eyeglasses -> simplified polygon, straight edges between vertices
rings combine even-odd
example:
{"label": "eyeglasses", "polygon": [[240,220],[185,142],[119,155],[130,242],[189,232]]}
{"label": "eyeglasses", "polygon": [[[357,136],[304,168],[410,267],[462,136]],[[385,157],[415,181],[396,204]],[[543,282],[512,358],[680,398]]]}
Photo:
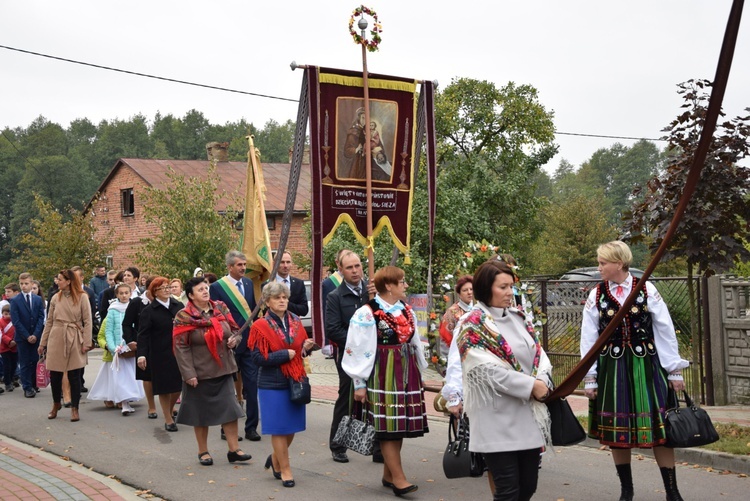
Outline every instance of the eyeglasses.
{"label": "eyeglasses", "polygon": [[167,285],[156,288],[155,290],[159,291],[166,290],[170,290],[171,288],[171,287]]}

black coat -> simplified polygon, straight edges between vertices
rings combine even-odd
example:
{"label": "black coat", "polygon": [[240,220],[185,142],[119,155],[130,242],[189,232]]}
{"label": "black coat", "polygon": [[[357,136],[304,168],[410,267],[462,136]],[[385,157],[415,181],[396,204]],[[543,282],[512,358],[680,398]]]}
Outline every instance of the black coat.
{"label": "black coat", "polygon": [[355,311],[367,303],[369,299],[367,291],[367,281],[361,280],[362,295],[358,296],[343,282],[327,296],[325,319],[325,329],[326,339],[343,349],[346,343],[349,326],[350,321]]}
{"label": "black coat", "polygon": [[185,307],[182,303],[170,297],[168,309],[155,300],[150,303],[144,308],[140,315],[137,341],[137,357],[146,356],[147,368],[150,372],[154,395],[180,392],[182,388],[182,378],[173,352],[172,341],[173,320],[177,312]]}

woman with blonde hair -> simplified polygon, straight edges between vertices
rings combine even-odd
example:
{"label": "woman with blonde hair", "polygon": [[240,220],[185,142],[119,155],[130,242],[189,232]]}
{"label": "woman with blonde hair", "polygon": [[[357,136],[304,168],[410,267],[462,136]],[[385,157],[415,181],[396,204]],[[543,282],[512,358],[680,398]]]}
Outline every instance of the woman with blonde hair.
{"label": "woman with blonde hair", "polygon": [[634,492],[631,465],[631,449],[636,448],[652,448],[661,473],[668,501],[682,501],[676,482],[674,450],[665,446],[666,438],[664,418],[670,392],[681,391],[685,388],[681,371],[690,364],[680,357],[675,330],[665,302],[651,282],[641,282],[630,274],[629,267],[633,258],[629,247],[622,241],[613,241],[602,245],[597,250],[597,261],[602,280],[590,293],[584,307],[580,343],[581,355],[585,356],[615,315],[633,289],[639,290],[635,302],[584,379],[586,396],[590,399],[589,414],[589,436],[610,447],[621,486],[621,501],[633,500]]}

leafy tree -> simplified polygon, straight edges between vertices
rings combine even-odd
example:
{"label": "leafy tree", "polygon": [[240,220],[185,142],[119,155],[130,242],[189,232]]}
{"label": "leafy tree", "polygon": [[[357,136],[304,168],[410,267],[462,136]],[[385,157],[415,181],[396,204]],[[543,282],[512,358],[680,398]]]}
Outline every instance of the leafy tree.
{"label": "leafy tree", "polygon": [[[697,313],[695,309],[695,292],[692,278],[694,270],[700,275],[708,276],[728,270],[735,264],[750,259],[750,252],[744,244],[750,240],[750,205],[748,201],[750,185],[750,169],[737,164],[750,153],[750,116],[736,118],[717,124],[706,158],[698,185],[675,232],[674,237],[664,255],[664,261],[683,257],[687,263],[689,300],[690,299],[692,332],[697,335]],[[631,240],[638,242],[647,234],[653,239],[650,246],[653,251],[660,246],[670,226],[671,219],[683,193],[689,170],[694,160],[700,135],[704,128],[709,100],[708,88],[713,84],[706,80],[690,80],[678,85],[678,92],[684,100],[683,111],[666,129],[669,141],[665,173],[649,181],[642,194],[643,201],[635,204],[626,221]],[[698,338],[693,338],[693,358],[698,359]]]}
{"label": "leafy tree", "polygon": [[[537,91],[532,86],[510,83],[499,89],[491,82],[462,78],[453,81],[436,99],[436,129],[438,144],[437,216],[434,241],[434,271],[439,277],[446,273],[469,240],[486,240],[501,246],[503,250],[516,253],[527,246],[541,229],[536,214],[545,202],[536,196],[536,186],[533,181],[542,167],[555,154],[553,116],[538,100]],[[426,262],[427,250],[427,218],[414,217],[413,221],[412,258],[418,255]],[[414,214],[426,213],[426,193],[425,176],[421,175],[416,186]],[[425,269],[415,270],[417,275],[425,276]]]}
{"label": "leafy tree", "polygon": [[[664,256],[665,260],[681,257],[686,257],[690,274],[693,268],[701,275],[710,275],[728,270],[736,263],[750,259],[750,252],[744,245],[750,238],[750,205],[747,198],[750,193],[750,169],[737,164],[750,153],[750,116],[740,117],[718,124],[695,192],[678,227],[674,238]],[[703,128],[708,105],[710,82],[706,80],[690,80],[678,85],[679,93],[683,98],[685,111],[676,118],[665,131],[669,134],[669,153],[664,174],[649,181],[642,193],[644,200],[634,205],[626,226],[632,241],[639,241],[646,234],[652,235],[651,249],[655,250],[661,243],[680,199],[698,144],[698,139]]]}
{"label": "leafy tree", "polygon": [[265,125],[263,129],[255,132],[255,144],[261,149],[263,162],[276,163],[289,163],[289,149],[293,146],[296,124],[292,120],[288,120],[284,123],[280,124],[274,120],[269,120]]}
{"label": "leafy tree", "polygon": [[234,207],[241,206],[238,195],[218,191],[219,179],[216,167],[212,165],[206,173],[200,173],[195,177],[186,178],[170,169],[167,175],[170,181],[164,189],[147,188],[143,195],[145,220],[157,227],[158,231],[142,241],[143,245],[135,255],[138,265],[154,273],[170,277],[190,278],[195,267],[200,267],[206,270],[221,270],[225,268],[224,257],[228,249],[236,248],[240,234],[233,229],[231,222],[236,218],[236,211],[229,209],[225,215],[214,210],[222,196],[230,196]]}
{"label": "leafy tree", "polygon": [[77,265],[89,269],[102,262],[114,247],[111,238],[95,239],[94,211],[83,214],[79,209],[67,208],[68,218],[40,195],[35,195],[32,201],[38,216],[31,220],[30,231],[25,232],[18,238],[23,250],[14,250],[16,255],[9,265],[9,270],[13,273],[29,272],[39,279],[46,280],[55,275],[59,270]]}
{"label": "leafy tree", "polygon": [[97,140],[94,144],[94,152],[91,163],[91,170],[97,179],[103,180],[119,158],[148,158],[153,149],[153,145],[149,136],[149,131],[146,117],[138,113],[127,121],[117,119],[110,121],[102,120],[98,126]]}
{"label": "leafy tree", "polygon": [[616,230],[607,220],[604,204],[601,198],[588,198],[582,195],[573,195],[560,201],[556,201],[545,208],[542,218],[545,225],[544,229],[529,253],[529,267],[536,273],[558,276],[572,269],[593,266],[596,261],[596,249],[601,243],[613,240],[618,236]]}

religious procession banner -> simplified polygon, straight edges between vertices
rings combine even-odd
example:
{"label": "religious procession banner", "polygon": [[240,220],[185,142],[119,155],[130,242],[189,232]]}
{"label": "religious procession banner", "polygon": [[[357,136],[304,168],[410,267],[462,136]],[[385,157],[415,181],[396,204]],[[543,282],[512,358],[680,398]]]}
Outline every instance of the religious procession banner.
{"label": "religious procession banner", "polygon": [[[362,73],[324,68],[308,67],[310,110],[312,176],[314,205],[313,226],[321,233],[323,246],[330,241],[338,228],[343,224],[349,225],[360,243],[366,247],[370,244],[367,239],[367,224],[365,155],[368,148],[371,154],[373,238],[384,229],[388,230],[396,247],[405,254],[407,263],[409,257],[415,150],[421,146],[416,140],[417,80],[372,74],[368,78],[370,109],[370,123],[365,123],[364,97]],[[365,129],[369,129],[371,138],[368,145]]]}

